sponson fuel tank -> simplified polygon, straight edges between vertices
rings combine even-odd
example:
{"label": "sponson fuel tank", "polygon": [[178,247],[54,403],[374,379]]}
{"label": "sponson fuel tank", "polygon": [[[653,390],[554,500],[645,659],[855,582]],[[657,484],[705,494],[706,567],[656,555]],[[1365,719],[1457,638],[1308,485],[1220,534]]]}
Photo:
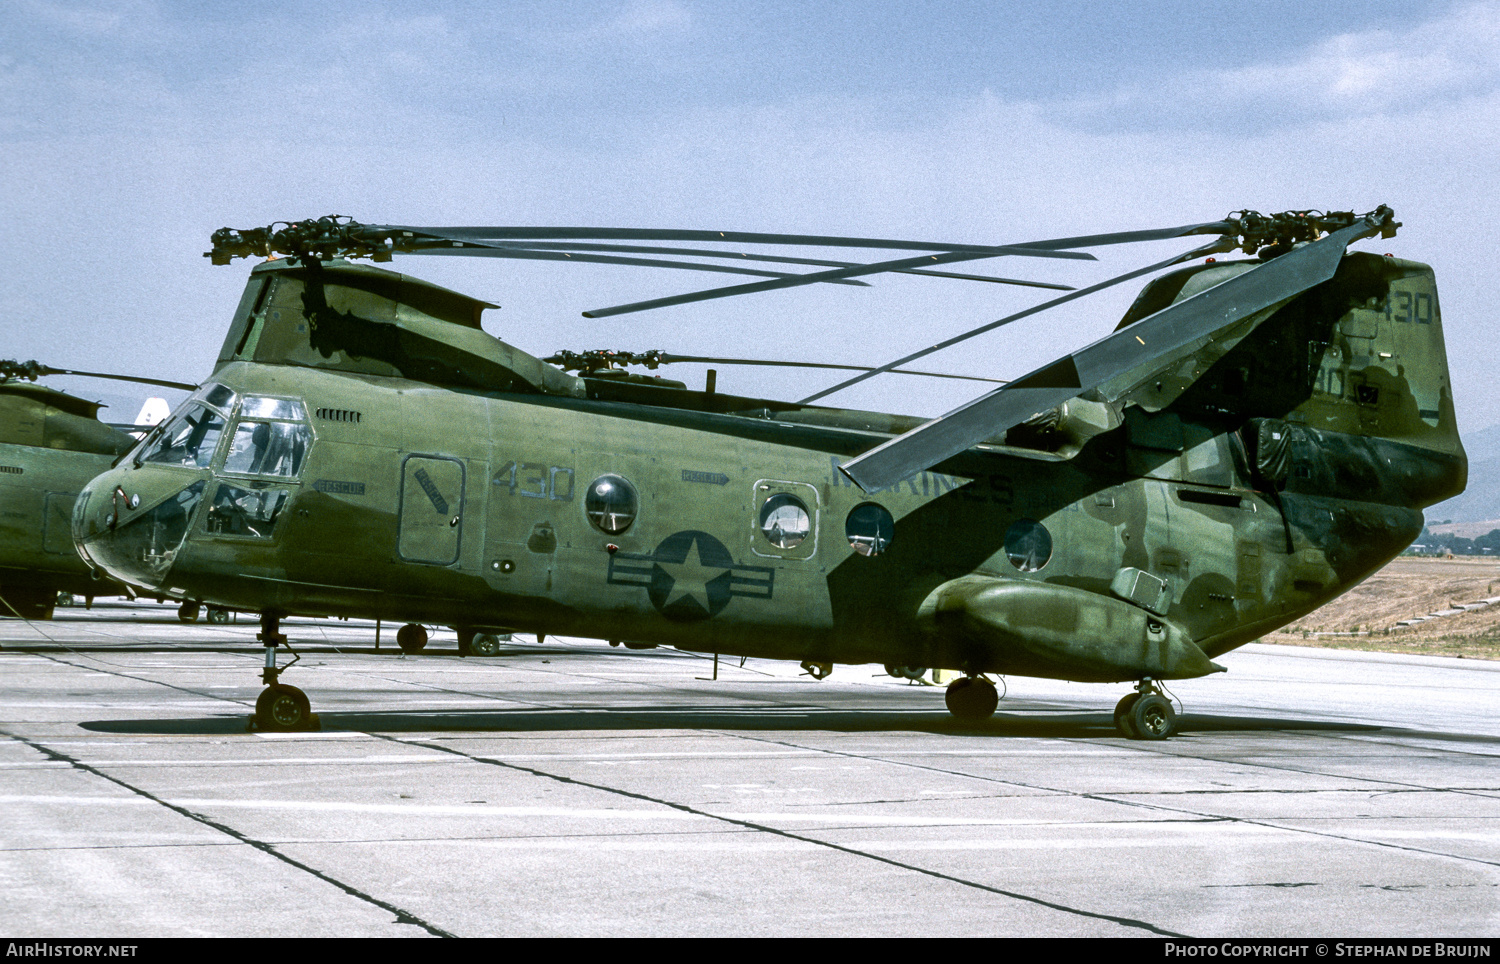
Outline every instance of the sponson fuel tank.
{"label": "sponson fuel tank", "polygon": [[923,601],[918,621],[938,638],[933,645],[946,655],[943,665],[960,666],[973,673],[985,672],[1098,682],[1194,678],[1225,670],[1210,660],[1177,623],[1122,601],[1063,585],[971,575],[944,582]]}

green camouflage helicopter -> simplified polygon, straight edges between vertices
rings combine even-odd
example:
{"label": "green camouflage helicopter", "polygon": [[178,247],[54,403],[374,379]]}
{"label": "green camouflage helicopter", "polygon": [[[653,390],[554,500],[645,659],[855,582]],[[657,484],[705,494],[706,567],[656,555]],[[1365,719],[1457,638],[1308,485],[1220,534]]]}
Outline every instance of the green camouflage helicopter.
{"label": "green camouflage helicopter", "polygon": [[[1221,221],[1157,230],[991,246],[703,231],[370,226],[335,217],[215,235],[211,259],[287,254],[254,267],[211,378],[159,428],[83,491],[72,524],[80,553],[113,576],[166,593],[261,613],[265,688],[251,726],[285,730],[317,725],[305,693],[279,681],[280,618],[291,614],[376,616],[404,621],[402,648],[421,648],[424,623],[452,626],[477,649],[503,631],[571,635],[800,662],[818,677],[838,662],[955,669],[946,704],[959,719],[985,720],[998,705],[991,673],[1135,684],[1114,713],[1126,736],[1162,739],[1175,730],[1175,710],[1157,682],[1222,671],[1213,659],[1320,606],[1382,567],[1422,530],[1422,508],[1462,491],[1468,466],[1456,427],[1433,272],[1426,265],[1345,249],[1400,226],[1384,206],[1370,213],[1237,213]],[[1207,234],[1208,244],[975,329],[796,402],[744,398],[620,370],[616,362],[671,362],[664,353],[555,355],[574,375],[482,332],[483,301],[347,258],[429,253],[686,267],[766,276],[764,280],[584,313],[598,316],[803,284],[856,282],[864,276],[1002,256],[1079,257],[1078,248]],[[1148,283],[1111,335],[930,421],[811,404],[830,392],[1058,303],[1189,261]],[[665,242],[896,249],[908,254],[867,264],[661,245]]]}
{"label": "green camouflage helicopter", "polygon": [[36,362],[0,361],[0,617],[15,616],[30,619],[50,619],[60,591],[86,597],[121,595],[127,590],[84,563],[73,547],[70,524],[75,498],[87,483],[136,445],[137,438],[118,427],[98,420],[100,404],[34,382],[47,375],[88,375],[191,390],[196,386],[158,380],[50,368]]}

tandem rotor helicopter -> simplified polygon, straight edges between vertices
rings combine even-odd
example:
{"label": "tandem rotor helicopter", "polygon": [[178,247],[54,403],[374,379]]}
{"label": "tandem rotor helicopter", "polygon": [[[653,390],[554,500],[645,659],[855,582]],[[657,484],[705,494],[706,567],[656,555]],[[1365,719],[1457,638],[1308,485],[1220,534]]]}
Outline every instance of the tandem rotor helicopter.
{"label": "tandem rotor helicopter", "polygon": [[[171,595],[261,613],[265,688],[250,725],[288,730],[317,725],[306,694],[282,682],[280,619],[291,614],[373,616],[409,621],[400,641],[411,650],[426,640],[418,623],[449,625],[473,645],[509,630],[669,645],[687,650],[800,661],[819,677],[836,662],[958,670],[945,701],[959,719],[985,720],[998,706],[993,673],[1134,684],[1114,713],[1125,735],[1158,740],[1173,733],[1176,713],[1158,683],[1222,671],[1213,659],[1324,604],[1384,565],[1422,530],[1422,508],[1463,491],[1468,467],[1456,426],[1433,271],[1423,264],[1345,249],[1399,228],[1389,207],[1368,212],[1236,213],[1223,220],[1157,230],[991,245],[681,230],[390,226],[328,218],[213,234],[212,263],[259,255],[211,376],[171,417],[83,490],[72,519],[78,552],[113,577]],[[566,352],[543,361],[482,331],[487,302],[352,259],[428,254],[597,262],[751,274],[757,281],[584,313],[588,318],[900,270],[1026,284],[935,269],[1000,256],[1091,258],[1080,249],[1193,236],[1211,239],[1179,255],[1036,305],[793,402],[741,397],[622,370],[685,359],[664,353]],[[1068,300],[1169,268],[1145,286],[1111,334],[932,420],[814,405],[831,392]],[[901,256],[867,263],[769,255],[783,246],[896,251]]]}
{"label": "tandem rotor helicopter", "polygon": [[90,480],[110,467],[136,444],[135,426],[105,423],[97,417],[101,404],[34,382],[48,375],[75,375],[122,380],[191,391],[197,386],[155,379],[58,369],[30,361],[0,360],[0,617],[50,619],[60,591],[89,599],[126,594],[127,589],[84,563],[72,547],[71,520],[76,496]]}

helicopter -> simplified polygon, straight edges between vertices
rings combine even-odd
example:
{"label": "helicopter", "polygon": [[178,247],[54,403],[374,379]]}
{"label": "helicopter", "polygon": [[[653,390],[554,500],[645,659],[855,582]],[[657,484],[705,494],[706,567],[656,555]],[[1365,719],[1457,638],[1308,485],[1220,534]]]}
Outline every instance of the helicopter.
{"label": "helicopter", "polygon": [[[213,234],[212,263],[258,256],[211,376],[173,415],[82,491],[72,527],[79,554],[114,577],[163,592],[259,613],[265,685],[249,725],[274,730],[317,726],[307,694],[281,681],[285,615],[361,615],[403,620],[402,649],[420,650],[427,624],[449,625],[476,647],[504,632],[580,636],[709,653],[799,661],[817,679],[838,663],[951,669],[944,703],[959,721],[982,722],[997,710],[996,674],[1133,685],[1114,709],[1124,736],[1162,740],[1177,730],[1177,713],[1161,682],[1224,672],[1216,658],[1317,608],[1378,570],[1422,531],[1422,509],[1463,490],[1468,466],[1456,424],[1433,270],[1421,263],[1349,249],[1366,237],[1393,237],[1400,225],[1385,205],[1370,212],[1240,212],[1203,224],[999,245],[685,230],[367,225],[338,216]],[[1173,257],[1045,301],[792,402],[738,396],[624,369],[670,362],[667,352],[558,353],[550,364],[482,331],[486,302],[376,265],[400,253],[567,260],[744,273],[760,280],[583,312],[598,317],[809,284],[851,284],[893,270],[1020,284],[1025,280],[937,271],[943,265],[1001,257],[1092,258],[1080,249],[1193,236],[1211,239]],[[815,405],[828,394],[1040,311],[1154,273],[1110,334],[934,419]],[[762,253],[774,245],[897,250],[902,256],[865,263]]]}
{"label": "helicopter", "polygon": [[105,579],[77,555],[71,537],[71,518],[75,498],[88,481],[104,471],[138,442],[132,426],[112,425],[97,418],[101,404],[34,382],[48,375],[88,375],[191,390],[197,386],[154,379],[51,368],[34,361],[0,360],[0,616],[50,620],[60,591],[80,596],[91,602],[94,597],[124,595],[130,590],[113,580]]}

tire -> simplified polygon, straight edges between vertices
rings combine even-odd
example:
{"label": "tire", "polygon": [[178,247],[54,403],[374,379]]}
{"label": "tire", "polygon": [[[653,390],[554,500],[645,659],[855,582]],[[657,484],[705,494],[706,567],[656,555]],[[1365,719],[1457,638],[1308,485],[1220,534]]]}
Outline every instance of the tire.
{"label": "tire", "polygon": [[1140,698],[1141,694],[1136,692],[1132,692],[1123,697],[1116,705],[1113,716],[1115,726],[1125,737],[1133,739],[1139,737],[1133,729],[1129,717],[1129,711]]}
{"label": "tire", "polygon": [[207,622],[214,624],[227,624],[230,618],[230,614],[228,610],[224,608],[210,605],[207,609]]}
{"label": "tire", "polygon": [[404,653],[413,654],[421,652],[425,647],[428,641],[428,635],[426,629],[418,624],[405,624],[397,631],[397,642],[399,647]]}
{"label": "tire", "polygon": [[982,722],[993,715],[998,705],[999,697],[995,686],[987,680],[980,677],[961,677],[950,684],[945,693],[945,702],[949,711],[956,719],[966,722]]}
{"label": "tire", "polygon": [[470,643],[470,651],[473,655],[483,657],[491,657],[499,655],[503,642],[509,640],[509,633],[504,635],[488,633],[476,633]]}
{"label": "tire", "polygon": [[199,603],[190,601],[182,603],[178,610],[178,617],[181,622],[186,623],[195,623],[200,613],[200,607]]}
{"label": "tire", "polygon": [[1146,740],[1165,740],[1176,731],[1176,715],[1171,702],[1161,695],[1153,693],[1143,696],[1132,705],[1126,714],[1135,738]]}
{"label": "tire", "polygon": [[310,704],[304,692],[295,687],[283,684],[276,684],[266,688],[256,702],[256,724],[261,731],[286,732],[308,729],[311,719]]}

